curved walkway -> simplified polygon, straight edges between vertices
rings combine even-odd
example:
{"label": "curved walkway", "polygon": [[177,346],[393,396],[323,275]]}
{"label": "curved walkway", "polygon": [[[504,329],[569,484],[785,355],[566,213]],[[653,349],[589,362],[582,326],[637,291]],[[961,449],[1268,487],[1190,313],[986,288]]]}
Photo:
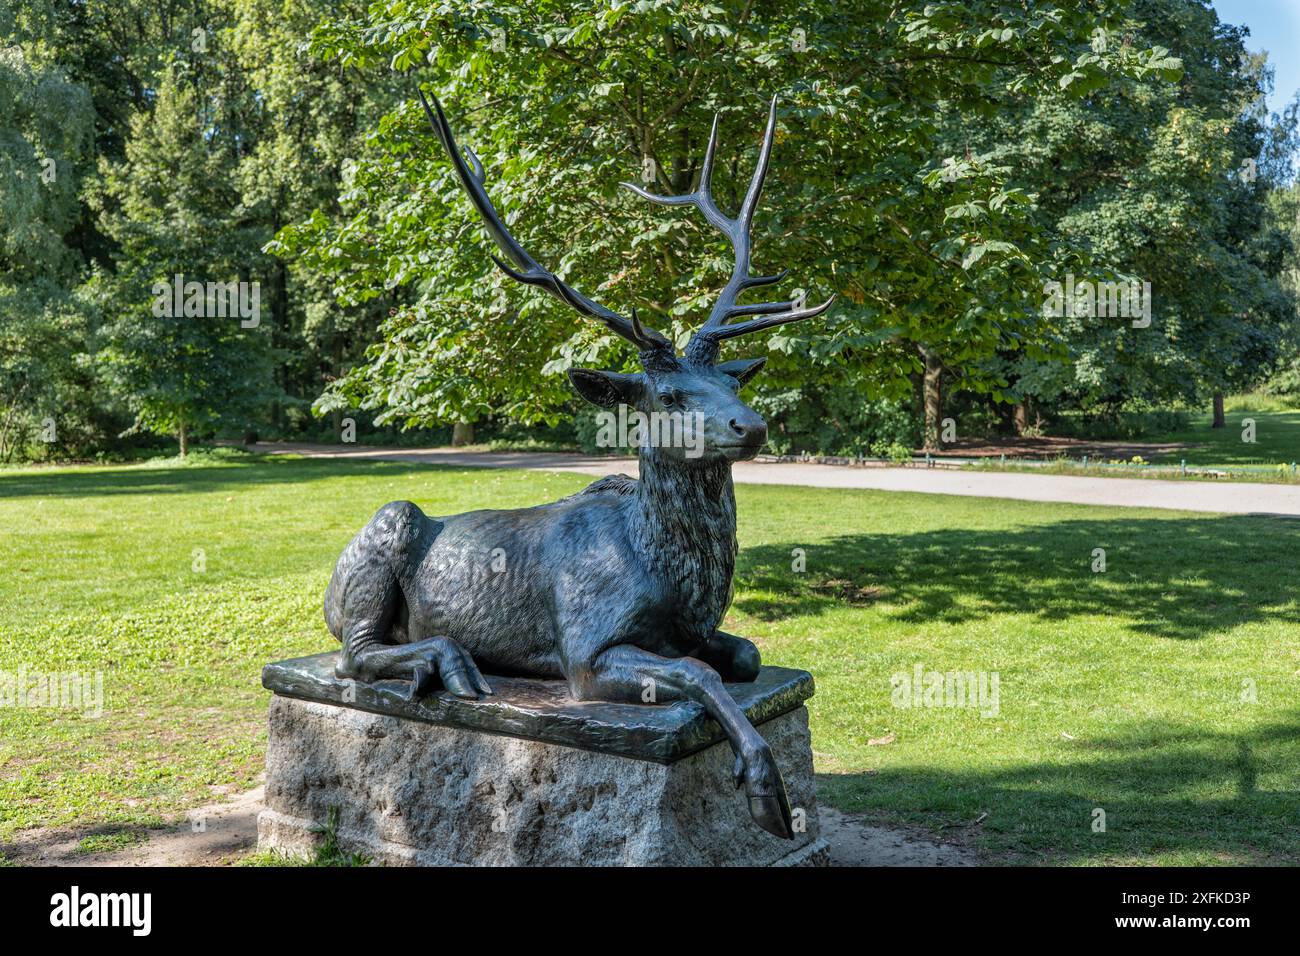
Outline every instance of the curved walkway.
{"label": "curved walkway", "polygon": [[[732,469],[737,483],[868,489],[1109,506],[1155,508],[1220,513],[1300,516],[1300,487],[1285,484],[1092,477],[900,467],[853,467],[809,463],[739,462]],[[477,452],[446,448],[405,448],[284,443],[258,443],[253,449],[260,452],[289,453],[321,458],[402,461],[460,467],[516,468],[571,472],[598,476],[620,472],[636,476],[636,459],[561,453]]]}

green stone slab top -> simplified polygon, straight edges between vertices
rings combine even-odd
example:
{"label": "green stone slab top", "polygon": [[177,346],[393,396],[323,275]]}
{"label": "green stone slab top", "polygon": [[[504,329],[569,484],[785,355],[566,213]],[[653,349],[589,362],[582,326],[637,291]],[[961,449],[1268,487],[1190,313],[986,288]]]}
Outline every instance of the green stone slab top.
{"label": "green stone slab top", "polygon": [[[650,705],[579,701],[570,698],[565,681],[486,676],[494,694],[477,701],[463,700],[442,689],[417,701],[407,701],[408,681],[384,680],[368,683],[337,678],[333,673],[338,651],[267,664],[262,671],[262,685],[278,695],[356,709],[434,724],[482,731],[665,764],[669,764],[726,739],[720,726],[695,702],[678,702]],[[725,685],[754,726],[795,709],[814,694],[813,675],[801,670],[765,665],[755,683]]]}

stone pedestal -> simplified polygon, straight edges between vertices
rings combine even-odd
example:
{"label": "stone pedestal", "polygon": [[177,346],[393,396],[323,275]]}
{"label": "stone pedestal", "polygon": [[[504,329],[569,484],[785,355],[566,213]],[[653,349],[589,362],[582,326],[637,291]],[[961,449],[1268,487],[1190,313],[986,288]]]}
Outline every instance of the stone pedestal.
{"label": "stone pedestal", "polygon": [[335,652],[266,666],[262,683],[276,694],[271,703],[265,810],[259,816],[259,847],[306,855],[317,845],[332,812],[339,846],[390,865],[824,865],[827,847],[819,835],[805,700],[813,694],[812,678],[804,671],[767,667],[754,684],[726,685],[772,748],[784,777],[798,829],[793,840],[773,838],[750,820],[744,794],[731,786],[732,753],[719,727],[697,704],[629,705],[570,701],[564,682],[488,677],[496,694],[476,703],[439,692],[416,702],[405,701],[406,682],[357,683],[334,678]]}

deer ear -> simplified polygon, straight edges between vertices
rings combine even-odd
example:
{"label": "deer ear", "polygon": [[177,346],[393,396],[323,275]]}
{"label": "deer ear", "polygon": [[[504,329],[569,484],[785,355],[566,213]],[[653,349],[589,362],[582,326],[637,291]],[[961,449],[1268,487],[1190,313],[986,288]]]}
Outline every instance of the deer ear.
{"label": "deer ear", "polygon": [[766,361],[766,356],[755,359],[740,359],[718,364],[716,369],[737,379],[742,387],[761,370]]}
{"label": "deer ear", "polygon": [[635,406],[641,397],[644,386],[643,376],[639,374],[627,374],[579,368],[571,368],[568,373],[570,379],[575,388],[584,399],[603,408],[613,408],[621,404]]}

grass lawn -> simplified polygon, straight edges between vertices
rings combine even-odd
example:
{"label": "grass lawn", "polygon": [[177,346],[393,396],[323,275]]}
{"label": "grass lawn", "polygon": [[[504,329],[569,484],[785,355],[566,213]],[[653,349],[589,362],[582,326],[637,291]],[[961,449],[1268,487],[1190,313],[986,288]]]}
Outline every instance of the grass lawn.
{"label": "grass lawn", "polygon": [[[1291,466],[1300,463],[1300,410],[1274,398],[1260,395],[1242,395],[1228,398],[1225,403],[1225,428],[1214,429],[1210,412],[1194,416],[1187,427],[1176,431],[1148,433],[1133,441],[1188,446],[1168,453],[1149,453],[1149,461],[1129,465],[1128,448],[1134,442],[1122,441],[1114,443],[1116,450],[1111,454],[1091,453],[1089,467],[1084,469],[1080,454],[1034,463],[989,457],[967,466],[975,470],[1109,477],[1261,482],[1295,484],[1300,476]],[[1182,462],[1188,467],[1185,473],[1180,468]]]}
{"label": "grass lawn", "polygon": [[[1300,863],[1300,607],[1293,592],[1300,558],[1300,522],[807,487],[739,487],[741,553],[735,601],[726,629],[757,639],[768,662],[808,668],[818,682],[810,707],[822,799],[840,808],[927,827],[980,848],[995,862]],[[105,709],[98,718],[64,710],[0,707],[0,843],[20,827],[147,823],[254,783],[262,767],[267,697],[258,679],[264,661],[336,647],[321,621],[320,600],[334,559],[347,540],[385,501],[409,497],[431,513],[536,503],[574,491],[590,479],[573,475],[234,456],[184,467],[148,466],[19,470],[0,473],[0,671],[102,671]],[[891,674],[930,671],[985,671],[999,677],[998,714],[957,707],[894,707]],[[1095,547],[1106,550],[1106,573],[1090,571]],[[796,547],[806,554],[806,572],[791,570]],[[1105,810],[1106,832],[1093,832],[1095,808]]]}
{"label": "grass lawn", "polygon": [[[1170,456],[1175,461],[1185,458],[1189,465],[1229,465],[1288,464],[1300,462],[1300,410],[1264,396],[1231,396],[1225,403],[1225,428],[1212,429],[1212,415],[1207,412],[1195,418],[1187,429],[1148,437],[1144,441],[1193,443],[1197,446]],[[1254,443],[1243,440],[1247,419],[1254,421]]]}

